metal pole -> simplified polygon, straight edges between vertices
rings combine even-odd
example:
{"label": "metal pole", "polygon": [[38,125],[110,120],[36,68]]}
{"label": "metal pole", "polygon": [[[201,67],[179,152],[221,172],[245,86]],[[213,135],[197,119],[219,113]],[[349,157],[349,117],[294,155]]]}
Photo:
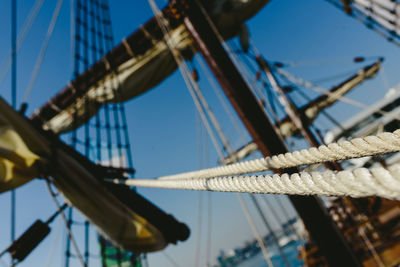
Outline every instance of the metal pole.
{"label": "metal pole", "polygon": [[[174,4],[179,16],[183,15],[184,23],[191,34],[197,47],[200,51],[219,82],[225,93],[256,143],[264,156],[268,156],[276,154],[284,153],[288,151],[284,143],[279,137],[275,131],[271,122],[256,100],[250,89],[221,44],[222,40],[218,36],[218,34],[212,22],[209,20],[205,11],[198,1],[194,0],[190,1],[180,1],[176,0],[171,2]],[[350,249],[320,200],[312,196],[290,196],[290,199],[306,226],[311,236],[331,266],[361,266],[359,262]],[[284,170],[289,173],[298,172],[296,168]]]}

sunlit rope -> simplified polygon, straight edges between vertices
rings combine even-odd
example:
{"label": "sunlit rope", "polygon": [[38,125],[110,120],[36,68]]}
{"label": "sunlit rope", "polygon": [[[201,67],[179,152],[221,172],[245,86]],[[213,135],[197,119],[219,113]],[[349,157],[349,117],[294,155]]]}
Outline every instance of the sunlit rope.
{"label": "sunlit rope", "polygon": [[342,196],[346,195],[356,197],[370,196],[374,195],[396,199],[400,199],[400,164],[394,165],[386,169],[381,167],[372,169],[358,168],[351,171],[345,171],[335,172],[331,171],[319,172],[304,172],[292,174],[257,176],[242,176],[234,177],[230,175],[264,171],[269,169],[286,168],[308,164],[375,155],[400,151],[400,129],[393,133],[382,133],[375,136],[369,136],[331,144],[275,156],[248,161],[230,165],[174,175],[160,177],[156,179],[130,180],[122,181],[115,179],[113,183],[123,183],[130,186],[152,187],[161,188],[237,192],[260,193],[270,193],[308,195],[312,194],[332,196]]}
{"label": "sunlit rope", "polygon": [[322,172],[303,172],[291,174],[276,175],[244,176],[231,176],[207,178],[163,180],[157,179],[137,179],[121,180],[115,179],[110,181],[119,184],[124,184],[128,186],[160,188],[171,189],[197,190],[226,192],[238,192],[272,194],[309,195],[340,196],[362,197],[371,196],[378,196],[393,199],[400,199],[400,164],[396,164],[386,168],[380,167],[368,169],[364,168],[335,172],[330,170]]}
{"label": "sunlit rope", "polygon": [[207,178],[221,176],[226,176],[242,174],[246,173],[259,172],[276,169],[281,169],[299,166],[354,158],[384,154],[400,151],[400,130],[397,130],[393,133],[385,132],[374,136],[370,136],[359,138],[355,138],[349,141],[341,141],[327,145],[322,145],[317,148],[315,147],[264,158],[260,158],[228,165],[171,175],[158,177],[159,180],[199,178]]}

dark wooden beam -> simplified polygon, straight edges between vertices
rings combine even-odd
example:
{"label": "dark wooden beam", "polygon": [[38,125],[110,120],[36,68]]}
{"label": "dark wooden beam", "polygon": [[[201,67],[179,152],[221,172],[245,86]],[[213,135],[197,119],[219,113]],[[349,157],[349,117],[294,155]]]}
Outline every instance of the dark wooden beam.
{"label": "dark wooden beam", "polygon": [[[176,6],[177,12],[184,16],[184,23],[191,34],[198,48],[230,101],[264,156],[268,156],[287,152],[288,151],[284,143],[277,134],[271,122],[264,111],[258,103],[247,84],[235,66],[227,53],[221,43],[223,41],[218,34],[212,22],[208,17],[200,3],[196,0],[185,1],[173,0]],[[336,226],[330,217],[319,198],[312,196],[290,196],[290,199],[310,234],[322,253],[326,258],[330,266],[361,266]],[[295,168],[285,170],[289,173],[293,173],[299,171]]]}

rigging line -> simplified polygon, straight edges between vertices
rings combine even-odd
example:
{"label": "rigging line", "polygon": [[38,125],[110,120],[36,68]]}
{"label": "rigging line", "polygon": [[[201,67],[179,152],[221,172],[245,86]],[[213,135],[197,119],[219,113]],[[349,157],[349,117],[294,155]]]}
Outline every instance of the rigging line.
{"label": "rigging line", "polygon": [[[243,129],[239,127],[239,125],[237,121],[233,115],[226,102],[222,96],[214,80],[213,80],[204,63],[203,60],[196,58],[197,61],[206,75],[207,79],[209,82],[214,91],[231,121],[233,125],[236,129],[239,134],[240,134],[242,142],[246,138]],[[190,45],[190,48],[194,56],[197,52],[193,45]]]}
{"label": "rigging line", "polygon": [[207,192],[208,207],[207,208],[208,213],[207,220],[208,218],[207,229],[207,238],[206,245],[207,243],[206,250],[206,258],[205,256],[206,262],[206,266],[211,266],[210,261],[211,263],[211,257],[212,237],[212,194],[211,192]]}
{"label": "rigging line", "polygon": [[[99,35],[100,29],[99,20],[97,19],[99,15],[97,12],[98,10],[98,2],[96,1],[91,0],[92,10],[93,13],[92,18],[92,45],[93,47],[97,47],[97,49],[92,51],[93,62],[96,62],[98,60],[98,56],[103,56],[101,55],[99,50],[100,50],[98,45],[99,43],[100,33]],[[97,112],[95,117],[96,147],[96,155],[93,157],[97,159],[97,160],[100,164],[102,161],[102,149],[101,126],[101,117],[100,112],[101,111]]]}
{"label": "rigging line", "polygon": [[[173,50],[174,46],[167,42],[172,40],[169,36],[167,30],[163,27],[162,22],[160,22],[159,16],[160,12],[157,7],[154,1],[155,0],[148,0],[151,6],[156,18],[159,25],[162,29],[164,33],[164,38],[169,37],[169,39],[166,39],[166,42],[171,51],[171,52],[179,67],[183,75],[184,79],[188,86],[189,89],[190,87],[190,83],[188,83],[188,79],[190,82],[193,78],[189,75],[187,70],[185,76],[185,65],[187,69],[187,67],[186,63],[181,58],[181,62],[179,57],[180,56],[179,51]],[[223,156],[217,143],[213,142],[216,149],[219,154],[221,160],[222,158],[223,160]],[[208,121],[203,119],[203,122],[207,127]],[[210,135],[210,137],[212,136],[212,132],[208,131]],[[191,93],[193,97],[193,95],[191,90],[189,90]],[[183,62],[183,64],[179,63]],[[197,102],[196,100],[195,103]]]}
{"label": "rigging line", "polygon": [[195,266],[198,267],[199,265],[200,256],[201,248],[201,242],[202,232],[201,234],[202,226],[202,206],[203,192],[199,192],[198,205],[198,235],[196,248],[195,259]]}
{"label": "rigging line", "polygon": [[[329,82],[329,81],[336,80],[341,78],[348,77],[356,73],[360,70],[358,67],[357,69],[353,69],[346,72],[338,73],[340,74],[330,75],[330,76],[317,79],[310,81],[314,84]],[[382,70],[382,65],[380,67]]]}
{"label": "rigging line", "polygon": [[400,199],[400,164],[394,164],[388,168],[384,167],[378,167],[369,169],[363,168],[356,168],[350,171],[332,171],[328,170],[323,172],[304,172],[289,174],[276,175],[244,176],[232,176],[205,178],[164,180],[152,179],[130,179],[126,180],[110,179],[105,180],[117,184],[123,184],[127,186],[135,186],[156,188],[204,191],[229,192],[239,192],[257,194],[278,194],[301,195],[342,196],[360,197],[375,196],[398,200]]}
{"label": "rigging line", "polygon": [[363,228],[359,228],[358,231],[359,234],[362,238],[365,244],[372,255],[378,267],[385,267],[385,265],[382,260],[380,256],[375,249],[373,245],[367,236]]}
{"label": "rigging line", "polygon": [[298,232],[290,221],[290,217],[288,213],[287,208],[285,208],[279,195],[278,195],[274,197],[274,198],[284,216],[285,223],[289,225],[288,226],[292,232],[293,233],[295,234],[298,240],[301,240],[301,238]]}
{"label": "rigging line", "polygon": [[[234,116],[232,112],[229,108],[226,101],[223,97],[218,88],[215,82],[212,78],[210,74],[207,70],[203,60],[199,59],[197,61],[206,75],[207,79],[209,82],[213,90],[217,96],[221,104],[228,116],[237,132],[238,132],[240,136],[240,140],[242,143],[246,139],[246,135],[243,129],[239,125],[238,121]],[[193,51],[195,50],[194,49],[191,45]]]}
{"label": "rigging line", "polygon": [[341,141],[334,143],[319,146],[292,152],[288,152],[284,154],[275,155],[271,157],[260,158],[228,165],[188,172],[158,177],[159,180],[198,178],[207,178],[219,176],[225,176],[256,172],[260,172],[275,169],[282,169],[304,165],[355,158],[396,152],[400,151],[400,130],[397,130],[393,133],[384,132],[374,136],[369,136],[361,138],[355,138],[348,141]]}
{"label": "rigging line", "polygon": [[87,266],[79,250],[78,246],[69,226],[68,220],[67,219],[64,213],[61,209],[61,208],[60,204],[59,204],[55,194],[52,189],[51,186],[49,179],[50,178],[46,178],[46,182],[47,188],[55,204],[56,205],[63,220],[67,230],[68,236],[71,241],[76,253],[78,258],[80,262],[83,267],[87,267]]}
{"label": "rigging line", "polygon": [[[228,46],[231,53],[229,53],[229,54],[235,63],[235,64],[241,71],[241,73],[244,73],[246,82],[250,83],[250,87],[255,95],[257,95],[259,99],[260,98],[263,103],[266,103],[266,99],[264,94],[258,85],[253,76],[253,75],[250,74],[249,70],[250,68],[248,63],[247,65],[247,69],[246,67],[235,52],[238,49],[234,48],[232,49],[228,43],[227,46]],[[244,62],[245,58],[246,57],[242,57]],[[239,55],[242,56],[241,52]]]}
{"label": "rigging line", "polygon": [[[343,131],[345,130],[341,124],[331,115],[325,110],[320,110],[321,114],[325,116],[330,122]],[[295,88],[296,89],[295,91],[306,100],[311,102],[311,98],[300,88],[297,85],[293,84],[292,84]],[[290,83],[290,81],[284,76],[278,72],[276,73],[287,82]]]}
{"label": "rigging line", "polygon": [[[117,141],[117,148],[120,155],[119,159],[120,166],[122,167],[126,164],[123,157],[122,148],[124,148],[127,157],[128,163],[127,162],[128,167],[133,168],[132,154],[131,154],[127,123],[125,111],[124,102],[119,104],[113,104],[114,117],[114,121],[117,131],[115,132]],[[113,48],[114,44],[114,40],[111,21],[109,5],[107,0],[102,1],[101,9],[103,17],[103,27],[105,32],[104,37],[106,50],[109,51]],[[112,80],[116,85],[112,90],[117,93],[117,97],[121,97],[120,93],[118,89],[121,86],[118,77],[114,77],[117,70],[112,70],[111,74]],[[121,129],[123,130],[124,140],[124,144],[122,144]],[[121,126],[119,121],[121,118]]]}
{"label": "rigging line", "polygon": [[[73,42],[74,46],[73,47],[74,51],[73,70],[72,74],[73,78],[77,78],[80,72],[80,68],[81,64],[80,65],[81,56],[80,58],[81,36],[81,25],[82,17],[81,4],[81,0],[76,0],[76,11],[74,19],[74,35]],[[65,261],[64,266],[69,267],[70,263],[70,258],[71,254],[70,251],[71,243],[71,239],[68,234],[71,233],[72,222],[73,214],[73,209],[71,206],[68,210],[68,219],[66,225],[66,231],[67,233],[65,241],[66,241],[65,248]],[[78,132],[77,127],[72,127],[75,129],[71,133],[71,144],[76,151],[77,147],[78,137]],[[78,108],[76,104],[74,107],[73,120],[72,122],[73,126],[76,126],[77,120],[77,112]],[[74,10],[74,7],[71,8]]]}
{"label": "rigging line", "polygon": [[180,267],[180,265],[168,254],[164,251],[162,253],[165,257],[170,263],[172,265],[176,267]]}
{"label": "rigging line", "polygon": [[[98,36],[97,40],[99,49],[99,53],[101,56],[105,54],[105,51],[107,51],[107,49],[105,41],[105,26],[103,22],[104,20],[103,12],[101,12],[101,8],[100,5],[101,5],[98,0],[96,0],[95,5],[95,9],[98,16],[96,16],[97,23],[101,26],[98,27]],[[113,157],[112,152],[112,138],[110,130],[111,124],[110,126],[109,103],[104,103],[104,109],[103,107],[106,132],[107,152],[109,160]],[[105,84],[103,84],[102,89],[102,94],[105,95],[107,89]],[[111,166],[111,162],[109,162],[110,167]]]}
{"label": "rigging line", "polygon": [[[193,88],[187,84],[188,88],[194,102],[196,108],[207,130],[220,158],[223,158],[223,153],[221,149],[218,144],[217,140],[205,114],[203,107],[200,103],[200,101]],[[184,78],[184,80],[189,82],[191,77],[185,73],[186,74],[182,73]]]}
{"label": "rigging line", "polygon": [[[276,96],[272,93],[272,90],[270,90],[270,86],[265,82],[264,78],[264,74],[261,81],[265,90],[266,95],[265,96],[261,89],[257,86],[257,82],[255,82],[257,90],[262,97],[263,104],[263,108],[268,112],[268,109],[277,124],[280,121],[276,110],[275,104],[274,104]],[[256,72],[256,70],[248,59],[248,57],[254,60],[256,59],[256,56],[249,53],[237,52],[241,50],[236,48],[236,49],[232,50],[232,55],[238,54],[242,58],[245,63],[247,67],[247,69],[245,68],[247,72],[251,71]],[[276,127],[276,124],[274,124],[274,128],[276,128],[276,132],[281,136],[282,135],[282,131],[280,127]],[[255,47],[250,40],[250,46],[252,47],[253,51]],[[280,109],[283,110],[283,108],[279,105]],[[254,79],[250,74],[251,79],[253,79],[254,81]]]}
{"label": "rigging line", "polygon": [[[344,96],[340,96],[339,98],[336,94],[332,93],[327,90],[317,86],[312,83],[294,75],[286,71],[281,69],[277,69],[278,72],[292,82],[308,88],[328,96],[337,98],[338,100],[357,107],[367,110],[370,108],[369,106],[357,101],[348,98]],[[388,112],[382,110],[378,110],[374,112],[382,115],[387,116],[394,119],[400,120],[400,117],[394,115]]]}
{"label": "rigging line", "polygon": [[[233,125],[236,130],[240,135],[240,141],[242,142],[246,139],[243,129],[239,127],[239,126],[228,106],[226,102],[219,91],[217,86],[208,71],[204,63],[201,59],[196,59],[199,63],[203,71],[206,75],[207,79],[211,85],[211,86],[218,98],[224,109],[231,121]],[[197,53],[193,45],[190,45],[190,49],[192,50],[193,54]],[[227,141],[226,143],[226,148],[228,148],[224,150],[230,151],[229,146]],[[224,135],[223,136],[222,128],[219,126],[221,132],[220,135],[221,135],[226,139]],[[214,128],[218,127],[219,124],[217,120],[217,125],[214,125]]]}
{"label": "rigging line", "polygon": [[269,203],[269,199],[264,195],[261,197],[262,201],[262,202],[267,209],[268,210],[270,211],[275,219],[275,221],[279,226],[282,230],[284,234],[288,237],[289,237],[289,233],[290,234],[284,226],[282,221],[274,207]]}
{"label": "rigging line", "polygon": [[260,234],[256,227],[256,226],[252,217],[251,216],[247,206],[241,194],[237,193],[236,194],[238,199],[249,224],[253,233],[256,238],[257,242],[259,245],[261,249],[264,258],[266,262],[269,267],[273,267],[274,266],[270,258],[270,256],[267,250]]}
{"label": "rigging line", "polygon": [[284,206],[281,199],[280,200],[280,196],[279,195],[274,198],[276,201],[276,202],[280,208],[280,209],[283,213],[284,216],[286,220],[286,222],[289,222],[290,221],[290,217],[287,210]]}
{"label": "rigging line", "polygon": [[[183,57],[179,54],[179,51],[175,51],[173,50],[174,46],[167,42],[172,40],[170,37],[169,40],[167,38],[166,42],[170,49],[183,75],[184,74],[185,74],[185,72],[181,70],[185,70],[185,65],[187,69],[187,64],[182,60],[181,62],[183,61],[183,64],[179,64],[179,56]],[[162,29],[164,33],[164,38],[168,36],[168,32],[163,26],[161,21],[160,23],[160,20],[158,16],[159,13],[160,15],[160,11],[157,12],[157,7],[154,1],[155,0],[148,0],[152,8],[156,18],[159,25]],[[185,79],[185,75],[184,75],[183,76],[186,82],[189,79],[190,82],[193,78],[189,75],[188,75],[188,71],[186,71],[186,77],[187,76],[190,76]],[[218,145],[214,141],[214,145],[217,151],[217,152],[221,150],[220,149]],[[220,159],[222,160],[223,158],[222,153],[219,153]],[[208,122],[207,120],[203,120],[203,121],[207,126]],[[189,88],[190,88],[189,83],[187,83],[188,87]],[[212,132],[210,131],[209,130],[210,137]]]}
{"label": "rigging line", "polygon": [[164,39],[167,46],[170,50],[180,70],[184,80],[194,101],[196,107],[200,115],[214,145],[220,158],[223,158],[223,154],[219,146],[214,134],[208,121],[204,113],[204,111],[195,93],[193,88],[196,84],[193,79],[189,73],[188,67],[178,50],[173,42],[173,40],[169,34],[167,27],[163,22],[163,16],[161,12],[158,8],[154,0],[147,0],[152,9],[156,19],[159,26],[162,30],[164,35]]}
{"label": "rigging line", "polygon": [[[348,57],[344,57],[342,58],[330,58],[311,60],[304,60],[293,62],[295,61],[285,62],[281,62],[284,66],[291,67],[306,67],[315,66],[328,65],[342,63],[347,63],[350,61]],[[380,58],[379,56],[371,56],[367,57],[364,57],[365,60],[376,60]]]}
{"label": "rigging line", "polygon": [[[91,32],[92,36],[96,36],[94,30],[90,31],[89,27],[90,23],[94,21],[93,5],[92,1],[85,0],[80,8],[83,12],[83,19],[81,25],[83,29],[83,40],[81,43],[83,46],[83,52],[84,62],[83,67],[85,71],[89,68],[89,58],[90,50],[89,52],[90,41],[89,36]],[[89,265],[89,233],[90,227],[89,222],[85,219],[84,226],[84,260],[86,265]],[[84,128],[85,144],[84,149],[84,153],[87,158],[90,158],[90,139],[91,141],[90,134],[89,123],[85,123]],[[86,116],[85,120],[89,122],[89,115],[88,117],[89,109],[89,99],[87,94],[84,99],[84,108]],[[96,49],[94,45],[96,41],[94,41],[91,48],[92,56],[96,53]],[[92,21],[89,21],[90,11],[92,11],[91,15]],[[91,23],[92,29],[95,26]],[[93,57],[94,62],[97,60]]]}
{"label": "rigging line", "polygon": [[383,63],[380,67],[380,71],[382,80],[384,87],[387,91],[390,90],[390,87],[387,75],[386,76],[386,71],[384,70]]}
{"label": "rigging line", "polygon": [[[276,97],[270,87],[264,80],[264,77],[263,79],[264,87],[267,94],[267,99],[268,101],[266,103],[268,106],[275,121],[275,122],[274,126],[278,126],[276,125],[279,124],[280,120],[277,113],[276,101]],[[282,136],[282,131],[280,127],[276,127],[278,129],[276,130],[279,135]],[[282,109],[282,106],[281,105],[277,106],[281,109]]]}
{"label": "rigging line", "polygon": [[[198,228],[196,247],[195,249],[194,266],[198,267],[197,266],[199,265],[199,261],[201,249],[201,240],[202,234],[201,236],[202,224],[202,196],[203,196],[202,192],[199,192],[198,197],[198,213],[197,230]],[[199,119],[199,114],[200,113],[196,112],[196,121],[197,131],[198,151],[199,167],[201,168],[203,165],[203,148],[202,144],[203,136],[203,130],[202,125]]]}
{"label": "rigging line", "polygon": [[[37,0],[34,5],[31,9],[28,16],[27,17],[18,36],[16,44],[16,51],[18,52],[27,34],[30,30],[32,25],[44,2],[44,0]],[[0,71],[0,84],[2,84],[12,64],[12,50],[8,56],[7,56],[6,60],[2,65],[2,67]]]}
{"label": "rigging line", "polygon": [[[264,251],[266,251],[265,246],[262,239],[260,239],[258,240],[260,247],[264,247]],[[209,237],[209,241],[207,242],[211,242],[211,238],[210,237],[211,233],[210,224],[209,225],[209,229],[208,227],[209,231],[208,235]],[[209,208],[210,213],[209,216],[209,220],[211,220],[211,211]],[[211,199],[209,199],[209,204],[211,207]],[[209,251],[208,252],[207,260],[210,255]],[[208,246],[208,248],[210,251],[210,247],[212,246]],[[219,147],[216,146],[217,151]],[[266,259],[267,261],[268,263],[268,259]],[[222,159],[221,156],[220,159]],[[239,195],[238,197],[240,197]]]}
{"label": "rigging line", "polygon": [[23,102],[27,103],[29,99],[35,82],[45,55],[47,50],[48,45],[54,29],[64,0],[58,0],[57,4],[50,22],[44,42],[38,57],[30,80],[25,92],[25,94]]}
{"label": "rigging line", "polygon": [[198,98],[200,103],[201,103],[212,123],[222,143],[224,149],[228,154],[232,151],[230,151],[227,139],[224,134],[222,130],[222,128],[211,109],[203,95],[199,87],[197,82],[193,80],[193,84],[194,84],[193,88]]}
{"label": "rigging line", "polygon": [[74,62],[75,50],[74,46],[75,34],[75,20],[74,5],[74,1],[76,0],[70,0],[70,7],[69,5],[70,11],[70,54],[71,59],[70,64],[70,73],[74,73]]}
{"label": "rigging line", "polygon": [[[264,74],[261,81],[263,85],[264,89],[266,93],[266,97],[259,88],[258,90],[262,96],[262,100],[264,104],[264,108],[268,111],[268,109],[271,113],[271,114],[275,121],[274,128],[276,128],[276,133],[277,131],[278,135],[282,136],[282,131],[280,127],[276,127],[280,120],[277,114],[277,110],[275,104],[276,99],[276,95],[272,92],[271,88],[268,84],[264,79]],[[247,57],[249,57],[255,60],[255,56],[251,55],[248,53],[245,54],[241,53],[241,56],[243,60],[246,64],[248,69],[250,70],[254,68],[249,61]],[[283,108],[280,104],[278,107],[283,111]],[[252,43],[251,46],[253,46]]]}
{"label": "rigging line", "polygon": [[[17,17],[17,0],[12,0],[11,3],[11,45],[12,49],[11,60],[11,97],[12,107],[16,110],[17,98],[17,62],[16,39]],[[12,243],[15,239],[16,217],[16,191],[13,189],[10,196],[11,198],[11,208],[10,206],[11,212],[11,239]]]}
{"label": "rigging line", "polygon": [[257,199],[255,195],[250,195],[250,197],[260,216],[262,220],[267,228],[269,233],[272,238],[273,241],[276,245],[278,249],[280,255],[284,262],[284,263],[287,267],[291,267],[291,265],[288,260],[282,248],[279,243],[279,241],[274,231],[271,226],[266,217],[262,211]]}
{"label": "rigging line", "polygon": [[54,257],[55,251],[61,231],[62,227],[61,228],[62,224],[61,221],[58,225],[55,235],[53,239],[53,240],[49,254],[49,255],[46,262],[46,267],[50,267],[51,265],[51,263]]}

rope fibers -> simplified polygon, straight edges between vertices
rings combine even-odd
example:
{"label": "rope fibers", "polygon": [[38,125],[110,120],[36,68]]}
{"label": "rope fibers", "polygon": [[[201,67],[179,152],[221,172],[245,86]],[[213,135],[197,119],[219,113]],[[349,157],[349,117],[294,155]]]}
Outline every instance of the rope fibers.
{"label": "rope fibers", "polygon": [[349,141],[342,141],[314,148],[239,163],[230,165],[162,177],[155,179],[129,180],[124,181],[112,180],[116,183],[123,183],[130,186],[135,186],[178,189],[237,192],[260,193],[291,194],[306,195],[347,196],[360,197],[375,195],[389,198],[400,199],[400,163],[387,168],[380,167],[371,169],[361,168],[336,172],[332,171],[318,172],[302,172],[293,174],[249,176],[231,176],[245,173],[258,172],[272,169],[287,168],[302,165],[359,157],[369,156],[400,151],[400,129],[392,133],[382,133],[375,136],[369,136],[362,138],[356,138]]}
{"label": "rope fibers", "polygon": [[160,180],[198,178],[208,178],[220,176],[225,176],[236,175],[245,173],[260,172],[268,170],[288,168],[297,166],[349,159],[354,158],[384,154],[400,151],[400,129],[392,133],[387,132],[381,133],[375,136],[369,136],[361,138],[355,138],[349,141],[340,141],[336,143],[332,143],[327,145],[322,145],[317,148],[315,147],[298,151],[290,152],[269,157],[246,161],[233,164],[178,174],[159,177]]}
{"label": "rope fibers", "polygon": [[351,171],[342,171],[336,172],[332,171],[318,172],[303,172],[291,174],[276,175],[244,176],[231,176],[207,178],[197,178],[166,180],[162,179],[137,179],[121,180],[115,179],[111,182],[120,183],[130,186],[160,188],[228,192],[240,192],[253,193],[276,194],[309,195],[340,196],[362,197],[371,196],[379,196],[394,199],[400,199],[400,164],[396,164],[387,169],[382,167],[369,169],[363,168],[358,168]]}

